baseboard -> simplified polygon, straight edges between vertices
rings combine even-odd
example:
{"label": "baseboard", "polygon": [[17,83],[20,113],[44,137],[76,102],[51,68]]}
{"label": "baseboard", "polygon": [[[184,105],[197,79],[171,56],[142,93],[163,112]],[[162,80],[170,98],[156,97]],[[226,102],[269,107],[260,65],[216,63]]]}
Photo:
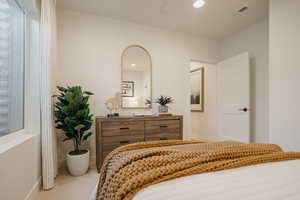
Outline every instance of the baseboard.
{"label": "baseboard", "polygon": [[41,185],[41,176],[39,179],[33,186],[29,192],[26,196],[24,200],[37,200],[38,195]]}

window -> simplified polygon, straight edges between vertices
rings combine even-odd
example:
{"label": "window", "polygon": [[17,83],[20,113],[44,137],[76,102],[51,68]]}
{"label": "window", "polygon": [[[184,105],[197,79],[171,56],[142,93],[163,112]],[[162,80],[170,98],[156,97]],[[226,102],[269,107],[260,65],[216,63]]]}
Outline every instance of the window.
{"label": "window", "polygon": [[15,0],[0,0],[0,137],[24,128],[24,47],[25,49],[24,40],[24,35],[25,31],[24,26],[24,13],[19,7]]}

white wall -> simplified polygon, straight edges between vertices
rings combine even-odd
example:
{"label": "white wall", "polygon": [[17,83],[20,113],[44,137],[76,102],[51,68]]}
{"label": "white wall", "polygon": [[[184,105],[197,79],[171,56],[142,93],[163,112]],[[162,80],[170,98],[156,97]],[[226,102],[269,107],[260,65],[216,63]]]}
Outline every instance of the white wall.
{"label": "white wall", "polygon": [[268,30],[268,20],[264,20],[247,28],[247,29],[235,34],[228,38],[222,41],[221,46],[221,58],[222,60],[239,54],[245,52],[249,52],[250,56],[251,84],[251,109],[252,107],[251,116],[251,142],[268,142],[268,103],[269,99],[268,94]]}
{"label": "white wall", "polygon": [[299,90],[300,80],[299,76],[300,72],[300,11],[299,13],[300,4],[300,0],[270,0],[270,70],[269,74],[270,82],[269,81],[270,89],[270,142],[279,144],[287,150],[300,151],[300,88]]}
{"label": "white wall", "polygon": [[[39,183],[41,175],[40,142],[40,136],[33,136],[28,139],[5,152],[0,152],[0,199],[7,200],[30,200],[34,198],[38,191],[39,187]],[[17,140],[21,138],[17,138]]]}
{"label": "white wall", "polygon": [[217,66],[212,64],[207,64],[193,61],[191,64],[191,67],[194,68],[204,67],[204,112],[190,112],[191,118],[190,122],[191,130],[191,139],[198,139],[202,140],[213,141],[217,140],[217,83]]}
{"label": "white wall", "polygon": [[[142,46],[148,50],[152,58],[153,66],[153,98],[161,94],[168,95],[174,97],[175,102],[171,107],[171,113],[184,115],[184,138],[189,137],[189,123],[190,118],[189,103],[189,78],[188,74],[189,70],[190,59],[203,60],[210,62],[216,62],[218,59],[219,47],[218,43],[207,39],[165,31],[155,28],[93,15],[65,10],[59,10],[58,14],[59,64],[59,77],[57,81],[57,85],[72,85],[77,84],[82,85],[84,89],[92,91],[96,94],[91,99],[91,109],[95,116],[102,116],[107,114],[104,104],[105,100],[115,95],[116,92],[120,90],[121,68],[121,53],[128,45],[137,44]],[[94,146],[91,153],[94,154]]]}

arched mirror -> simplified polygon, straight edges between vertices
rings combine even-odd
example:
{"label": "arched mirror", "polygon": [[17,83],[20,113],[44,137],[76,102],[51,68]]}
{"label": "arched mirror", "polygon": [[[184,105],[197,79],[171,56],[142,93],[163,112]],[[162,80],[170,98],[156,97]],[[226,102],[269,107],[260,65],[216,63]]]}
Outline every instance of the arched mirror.
{"label": "arched mirror", "polygon": [[151,108],[151,105],[147,103],[148,100],[152,100],[152,66],[151,57],[147,50],[141,46],[135,45],[127,47],[124,51],[122,55],[122,78],[121,85],[122,107],[124,109],[146,109]]}

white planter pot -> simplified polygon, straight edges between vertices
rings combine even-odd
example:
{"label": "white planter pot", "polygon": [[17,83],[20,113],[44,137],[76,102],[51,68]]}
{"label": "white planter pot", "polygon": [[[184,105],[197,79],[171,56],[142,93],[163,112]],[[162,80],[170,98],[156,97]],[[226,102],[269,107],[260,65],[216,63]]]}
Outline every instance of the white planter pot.
{"label": "white planter pot", "polygon": [[160,105],[159,108],[159,113],[168,113],[168,106],[165,105],[165,106]]}
{"label": "white planter pot", "polygon": [[80,176],[84,175],[87,171],[89,167],[90,154],[88,149],[87,152],[83,154],[77,155],[71,155],[69,152],[67,155],[67,166],[69,171],[72,176]]}

